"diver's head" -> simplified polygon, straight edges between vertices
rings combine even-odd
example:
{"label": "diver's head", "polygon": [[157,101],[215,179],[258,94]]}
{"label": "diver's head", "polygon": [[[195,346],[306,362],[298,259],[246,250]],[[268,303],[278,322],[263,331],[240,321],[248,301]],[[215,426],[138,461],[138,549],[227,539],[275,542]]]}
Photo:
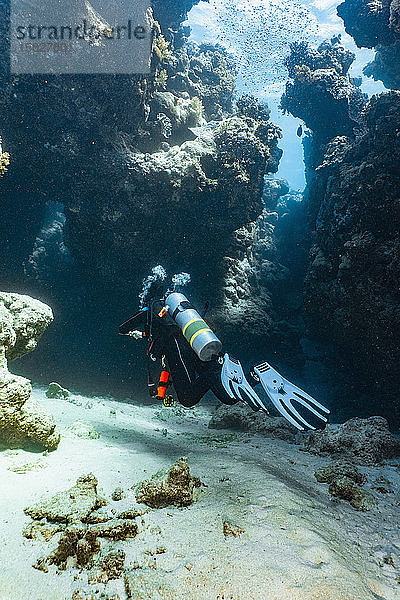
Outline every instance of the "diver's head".
{"label": "diver's head", "polygon": [[163,283],[159,281],[155,281],[150,284],[147,290],[145,296],[141,300],[142,307],[149,306],[158,300],[162,300],[165,294],[165,289]]}
{"label": "diver's head", "polygon": [[155,301],[161,299],[165,293],[165,280],[167,275],[165,270],[160,264],[152,268],[152,274],[143,280],[142,290],[139,295],[140,307],[148,306]]}
{"label": "diver's head", "polygon": [[184,272],[173,275],[169,285],[167,283],[167,273],[162,265],[154,266],[150,275],[143,280],[142,289],[141,293],[139,294],[140,308],[149,307],[154,301],[161,300],[167,295],[175,291],[179,291],[189,283],[191,279],[190,274]]}

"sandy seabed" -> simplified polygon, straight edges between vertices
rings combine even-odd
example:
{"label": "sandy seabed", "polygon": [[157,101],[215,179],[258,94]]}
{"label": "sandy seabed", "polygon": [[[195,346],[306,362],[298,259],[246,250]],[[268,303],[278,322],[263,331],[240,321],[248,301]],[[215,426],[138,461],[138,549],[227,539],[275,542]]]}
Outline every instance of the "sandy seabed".
{"label": "sandy seabed", "polygon": [[[118,593],[121,600],[127,599],[123,578],[105,584],[88,585],[87,572],[71,567],[63,572],[51,567],[47,574],[32,567],[39,557],[46,556],[57,547],[57,535],[48,542],[26,539],[21,533],[31,520],[24,512],[25,507],[73,486],[79,476],[92,472],[99,480],[99,493],[118,509],[135,496],[132,487],[161,469],[168,469],[179,457],[188,456],[191,473],[203,482],[197,501],[188,508],[150,509],[138,522],[140,531],[137,537],[112,544],[126,553],[125,566],[139,565],[132,600],[400,600],[400,494],[400,468],[397,460],[379,468],[361,467],[371,484],[380,476],[391,482],[394,495],[373,492],[378,501],[377,507],[368,513],[356,512],[347,502],[331,500],[325,484],[318,484],[313,474],[316,469],[329,463],[330,459],[313,456],[286,442],[255,435],[207,429],[212,409],[207,405],[190,409],[135,405],[102,398],[90,398],[74,395],[68,400],[49,400],[41,388],[35,388],[33,396],[55,416],[62,439],[58,449],[50,454],[34,453],[21,450],[3,450],[0,455],[0,600],[71,600],[74,590],[84,588],[108,597]],[[84,439],[69,431],[70,426],[79,419],[91,422],[100,435],[99,439]],[[222,523],[227,520],[244,532],[238,537],[225,537]],[[122,501],[111,501],[111,494],[118,487],[128,492]]]}

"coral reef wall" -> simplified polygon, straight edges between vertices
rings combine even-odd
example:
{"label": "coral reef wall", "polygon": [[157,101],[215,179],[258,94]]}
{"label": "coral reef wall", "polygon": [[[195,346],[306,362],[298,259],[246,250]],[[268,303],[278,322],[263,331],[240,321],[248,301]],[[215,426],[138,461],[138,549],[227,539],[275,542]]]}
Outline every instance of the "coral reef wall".
{"label": "coral reef wall", "polygon": [[[152,72],[150,76],[96,75],[40,76],[3,76],[1,83],[2,133],[14,162],[2,185],[5,218],[0,224],[0,277],[3,282],[13,281],[22,291],[39,293],[63,313],[60,319],[80,330],[82,347],[85,335],[92,336],[91,351],[102,355],[105,362],[117,349],[112,341],[119,322],[135,310],[141,282],[155,264],[162,263],[171,272],[190,271],[198,301],[210,300],[210,318],[223,336],[231,331],[223,328],[226,315],[220,305],[233,311],[244,335],[256,332],[255,322],[260,323],[259,342],[271,324],[268,290],[255,302],[260,286],[260,271],[253,265],[232,266],[232,259],[251,253],[248,248],[257,243],[257,235],[242,235],[244,230],[253,230],[264,209],[262,198],[265,174],[276,172],[281,154],[278,145],[280,130],[270,122],[269,113],[248,97],[233,105],[236,71],[232,58],[222,48],[188,43],[182,23],[194,2],[154,2]],[[55,272],[52,282],[47,269],[44,283],[36,269],[42,261],[49,203],[61,203],[66,217],[57,221],[58,248],[66,247],[77,275],[72,284],[76,289],[65,290],[65,272]],[[65,345],[71,332],[63,331]],[[32,276],[27,290],[27,275]],[[101,313],[101,329],[97,324]]]}
{"label": "coral reef wall", "polygon": [[305,202],[314,237],[304,288],[305,314],[308,328],[315,335],[336,343],[343,361],[353,365],[353,394],[350,403],[360,400],[360,380],[365,384],[369,404],[394,419],[396,409],[395,392],[398,388],[400,367],[400,296],[398,282],[400,271],[399,237],[400,149],[399,127],[400,94],[394,91],[376,96],[367,101],[347,72],[353,57],[336,43],[326,42],[317,50],[297,45],[293,47],[288,63],[291,78],[282,101],[283,108],[302,118],[313,134],[305,140],[308,181]]}
{"label": "coral reef wall", "polygon": [[338,14],[344,21],[346,31],[352,36],[359,47],[376,48],[376,54],[374,60],[364,68],[365,75],[371,76],[376,80],[381,80],[386,87],[392,89],[400,89],[400,3],[396,0],[345,0],[338,8]]}

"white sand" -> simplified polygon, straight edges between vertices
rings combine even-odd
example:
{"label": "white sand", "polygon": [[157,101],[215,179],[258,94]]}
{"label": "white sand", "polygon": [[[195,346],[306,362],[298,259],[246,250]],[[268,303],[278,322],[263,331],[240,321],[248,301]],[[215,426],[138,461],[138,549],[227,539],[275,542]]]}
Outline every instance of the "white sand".
{"label": "white sand", "polygon": [[[63,437],[58,450],[47,455],[30,453],[22,450],[0,452],[0,600],[70,600],[74,589],[106,590],[107,594],[119,593],[121,600],[126,598],[122,580],[103,585],[87,585],[87,574],[72,568],[60,573],[52,566],[47,574],[32,568],[38,558],[49,554],[57,545],[57,535],[49,542],[27,540],[21,532],[30,521],[22,509],[40,499],[71,487],[79,476],[92,472],[99,479],[99,492],[108,498],[117,486],[126,490],[162,468],[168,469],[177,458],[187,455],[192,474],[199,477],[207,487],[202,488],[198,501],[189,508],[148,509],[136,538],[112,545],[126,551],[126,567],[138,561],[136,600],[400,600],[400,593],[399,478],[399,467],[394,463],[378,469],[364,468],[372,485],[377,476],[383,476],[392,482],[395,494],[375,494],[379,507],[368,513],[359,513],[345,502],[332,502],[325,485],[317,483],[313,475],[315,469],[330,462],[303,452],[296,446],[263,437],[208,430],[209,408],[200,406],[190,410],[136,406],[105,399],[90,399],[74,396],[71,401],[46,399],[42,389],[34,389],[34,395],[55,417]],[[81,439],[66,429],[78,419],[89,420],[100,434],[100,439]],[[225,518],[245,531],[239,538],[224,537],[222,525]],[[111,504],[122,510],[131,505],[135,494],[131,490],[129,498]],[[29,463],[35,466],[23,473],[13,470]],[[158,547],[165,547],[165,553],[153,555]],[[395,567],[382,560],[390,555]]]}

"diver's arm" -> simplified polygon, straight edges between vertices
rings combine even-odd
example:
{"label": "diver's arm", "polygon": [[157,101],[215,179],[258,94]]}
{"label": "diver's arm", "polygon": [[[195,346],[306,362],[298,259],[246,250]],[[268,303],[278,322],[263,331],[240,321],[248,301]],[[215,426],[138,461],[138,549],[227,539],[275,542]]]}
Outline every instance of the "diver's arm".
{"label": "diver's arm", "polygon": [[119,335],[127,335],[135,339],[139,339],[135,336],[135,332],[141,333],[141,337],[143,337],[143,333],[145,329],[147,323],[148,309],[142,309],[136,313],[129,319],[125,322],[119,326]]}
{"label": "diver's arm", "polygon": [[126,335],[136,340],[142,339],[145,335],[143,331],[135,330],[133,330],[126,334]]}

